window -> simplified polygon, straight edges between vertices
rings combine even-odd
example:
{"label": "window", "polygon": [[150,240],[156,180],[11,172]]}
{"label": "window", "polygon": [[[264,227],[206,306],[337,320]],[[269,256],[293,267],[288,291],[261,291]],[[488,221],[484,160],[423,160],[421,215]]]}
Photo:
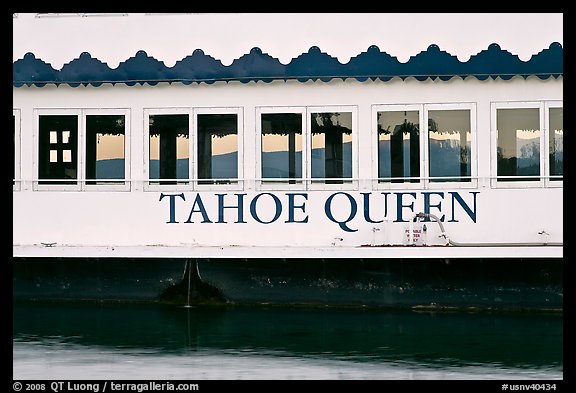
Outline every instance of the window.
{"label": "window", "polygon": [[128,129],[127,122],[128,117],[125,110],[65,110],[59,111],[37,110],[38,126],[38,185],[77,190],[92,189],[104,186],[108,190],[113,189],[118,190],[129,189],[129,184],[126,180],[128,168],[126,134]]}
{"label": "window", "polygon": [[238,113],[200,113],[196,115],[197,133],[196,141],[197,145],[198,169],[198,179],[211,179],[207,180],[199,181],[199,184],[229,184],[234,182],[238,177],[239,164],[238,159]]}
{"label": "window", "polygon": [[[375,147],[377,183],[390,188],[407,186],[433,188],[447,182],[472,185],[475,173],[473,144],[475,117],[475,107],[471,104],[457,104],[379,105],[373,106],[373,119],[377,137]],[[427,125],[423,133],[421,124]]]}
{"label": "window", "polygon": [[428,149],[429,173],[430,181],[437,182],[449,181],[450,182],[471,182],[471,118],[470,109],[441,109],[439,110],[428,110],[428,136],[427,140],[428,144]]}
{"label": "window", "polygon": [[75,184],[78,179],[77,167],[78,165],[78,115],[41,115],[39,118],[39,174],[40,184]]}
{"label": "window", "polygon": [[563,107],[551,106],[547,106],[548,114],[548,132],[549,144],[548,142],[549,150],[549,181],[554,182],[561,182],[563,179]]}
{"label": "window", "polygon": [[125,115],[121,114],[116,115],[108,114],[86,114],[86,174],[87,184],[125,184],[122,180],[126,178],[126,169],[127,165],[126,158],[126,120]]}
{"label": "window", "polygon": [[21,190],[20,165],[20,110],[15,109],[13,112],[13,176],[13,190]]}
{"label": "window", "polygon": [[420,182],[420,111],[416,109],[404,108],[407,110],[394,110],[390,109],[377,112],[378,146],[378,177],[380,182],[385,182],[404,183],[405,181],[414,182]]}
{"label": "window", "polygon": [[311,112],[309,116],[310,123],[311,143],[311,177],[317,179],[328,184],[341,184],[345,181],[342,179],[352,178],[352,112],[321,112]]}
{"label": "window", "polygon": [[236,108],[209,109],[191,108],[169,108],[165,109],[145,109],[145,130],[147,141],[147,190],[155,190],[158,186],[171,185],[170,189],[180,189],[184,190],[206,185],[216,185],[220,188],[226,188],[226,184],[233,188],[238,188],[238,180],[242,175],[242,169],[239,162],[242,143],[240,136],[242,118],[240,109]]}
{"label": "window", "polygon": [[149,179],[167,179],[161,182],[150,182],[150,184],[176,184],[181,179],[186,179],[179,184],[188,184],[190,172],[189,114],[149,114],[148,119],[149,141]]}
{"label": "window", "polygon": [[516,187],[549,186],[560,185],[563,177],[563,113],[562,102],[520,102],[516,103],[492,103],[493,123],[492,127],[495,143],[495,160],[493,160],[493,169],[496,174],[496,178],[493,184],[499,187]]}
{"label": "window", "polygon": [[295,187],[290,185],[297,184],[300,189],[305,171],[305,160],[303,156],[305,141],[304,135],[306,127],[306,114],[304,108],[289,107],[277,108],[256,108],[257,135],[259,135],[259,147],[260,153],[257,157],[260,181],[262,185],[270,184],[274,188],[286,188]]}
{"label": "window", "polygon": [[356,144],[356,107],[261,107],[256,109],[259,156],[258,168],[261,187],[267,189],[266,184],[288,188],[293,187],[302,188],[302,182],[306,179],[306,188],[339,188],[334,186],[326,186],[333,184],[352,184],[357,167],[353,160],[353,154]]}

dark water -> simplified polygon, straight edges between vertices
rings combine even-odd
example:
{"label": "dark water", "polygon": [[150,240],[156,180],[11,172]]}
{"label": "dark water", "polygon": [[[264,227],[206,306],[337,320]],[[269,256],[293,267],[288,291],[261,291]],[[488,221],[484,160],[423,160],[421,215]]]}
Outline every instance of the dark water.
{"label": "dark water", "polygon": [[69,304],[29,303],[13,305],[13,376],[14,380],[33,379],[191,379],[197,380],[310,379],[316,380],[339,379],[451,380],[458,379],[514,379],[563,380],[563,315],[439,313],[419,313],[406,311],[280,308],[188,308],[177,306],[130,304]]}

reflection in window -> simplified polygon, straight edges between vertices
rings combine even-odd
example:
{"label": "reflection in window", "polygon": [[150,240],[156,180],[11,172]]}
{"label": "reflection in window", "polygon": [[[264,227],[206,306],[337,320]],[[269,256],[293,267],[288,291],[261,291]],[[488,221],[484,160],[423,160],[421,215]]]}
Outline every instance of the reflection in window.
{"label": "reflection in window", "polygon": [[44,180],[52,180],[41,182],[43,184],[75,184],[75,181],[65,181],[65,179],[77,179],[78,154],[78,117],[75,115],[40,115],[39,120],[39,179]]}
{"label": "reflection in window", "polygon": [[[125,119],[124,115],[86,115],[86,180],[125,179]],[[123,182],[87,182],[87,184],[123,184]]]}
{"label": "reflection in window", "polygon": [[419,111],[384,111],[377,113],[378,133],[378,172],[379,182],[386,182],[401,183],[405,182],[404,178],[415,178],[408,181],[413,182],[419,182],[420,172]]}
{"label": "reflection in window", "polygon": [[[287,179],[291,179],[302,178],[302,115],[298,113],[270,113],[261,115],[262,133],[262,178]],[[295,180],[290,180],[289,183],[294,184]]]}
{"label": "reflection in window", "polygon": [[429,173],[431,178],[438,177],[450,177],[450,179],[430,179],[433,181],[470,181],[471,167],[470,155],[471,147],[471,135],[470,110],[434,110],[428,112],[428,132],[429,154]]}
{"label": "reflection in window", "polygon": [[561,176],[559,177],[552,177],[551,180],[555,181],[562,180],[563,172],[563,108],[551,108],[549,112],[549,154],[550,176]]}
{"label": "reflection in window", "polygon": [[324,112],[322,113],[311,113],[311,132],[312,138],[311,149],[311,178],[326,178],[325,184],[340,184],[344,182],[337,179],[352,178],[352,112],[346,112],[335,113],[329,112]]}
{"label": "reflection in window", "polygon": [[523,178],[518,176],[540,176],[540,145],[539,108],[515,108],[513,109],[497,109],[497,175],[501,177],[504,176],[512,176],[501,178],[498,180],[515,181],[540,180],[535,177],[527,177]]}
{"label": "reflection in window", "polygon": [[[198,114],[197,118],[198,132],[197,138],[198,140],[198,179],[217,179],[216,183],[230,183],[230,179],[238,178],[238,118],[237,114]],[[198,184],[212,184],[215,182],[209,181],[203,181]]]}
{"label": "reflection in window", "polygon": [[[169,179],[169,180],[158,182],[150,182],[150,184],[177,184],[176,179],[189,179],[189,173],[190,158],[189,149],[189,116],[186,114],[157,114],[149,116],[149,179]],[[188,184],[188,181],[179,181],[178,183]]]}

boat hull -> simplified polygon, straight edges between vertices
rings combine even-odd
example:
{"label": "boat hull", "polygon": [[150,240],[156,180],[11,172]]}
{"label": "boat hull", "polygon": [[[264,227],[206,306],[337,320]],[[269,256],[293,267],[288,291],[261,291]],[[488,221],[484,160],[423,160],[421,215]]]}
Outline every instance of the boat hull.
{"label": "boat hull", "polygon": [[369,259],[347,258],[318,259],[304,258],[30,258],[15,258],[13,265],[13,296],[15,300],[166,302],[179,304],[313,306],[340,306],[427,309],[540,310],[563,310],[563,258],[467,258]]}

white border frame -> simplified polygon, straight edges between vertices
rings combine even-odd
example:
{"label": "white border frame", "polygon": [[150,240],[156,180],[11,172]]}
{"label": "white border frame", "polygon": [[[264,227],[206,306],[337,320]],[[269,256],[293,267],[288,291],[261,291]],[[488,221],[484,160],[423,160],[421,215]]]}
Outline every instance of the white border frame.
{"label": "white border frame", "polygon": [[87,17],[104,16],[109,17],[124,16],[128,16],[128,13],[36,13],[35,16],[37,18],[46,18],[69,17]]}

